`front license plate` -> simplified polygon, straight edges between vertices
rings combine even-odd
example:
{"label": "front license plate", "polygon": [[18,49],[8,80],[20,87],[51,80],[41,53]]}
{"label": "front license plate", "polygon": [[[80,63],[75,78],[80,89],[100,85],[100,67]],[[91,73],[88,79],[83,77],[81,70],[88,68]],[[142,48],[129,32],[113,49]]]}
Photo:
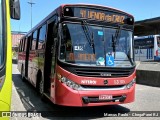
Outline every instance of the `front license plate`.
{"label": "front license plate", "polygon": [[99,95],[99,100],[111,100],[112,99],[112,95]]}

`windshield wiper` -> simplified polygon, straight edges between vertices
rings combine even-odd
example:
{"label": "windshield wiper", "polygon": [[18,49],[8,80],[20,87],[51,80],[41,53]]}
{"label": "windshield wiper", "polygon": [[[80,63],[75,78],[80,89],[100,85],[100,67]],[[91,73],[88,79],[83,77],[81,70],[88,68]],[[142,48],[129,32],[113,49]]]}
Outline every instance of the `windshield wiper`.
{"label": "windshield wiper", "polygon": [[114,55],[114,59],[115,57],[115,49],[117,42],[117,41],[119,38],[121,31],[122,26],[119,25],[118,29],[116,31],[114,37],[112,34],[112,44]]}
{"label": "windshield wiper", "polygon": [[86,37],[91,48],[92,46],[93,50],[94,55],[95,54],[95,50],[94,39],[93,32],[91,32],[88,26],[88,23],[84,20],[82,20],[82,25],[83,23],[82,27]]}
{"label": "windshield wiper", "polygon": [[128,51],[127,56],[129,60],[133,67],[134,62],[133,64],[133,62],[129,54],[130,54],[130,49],[129,52]]}

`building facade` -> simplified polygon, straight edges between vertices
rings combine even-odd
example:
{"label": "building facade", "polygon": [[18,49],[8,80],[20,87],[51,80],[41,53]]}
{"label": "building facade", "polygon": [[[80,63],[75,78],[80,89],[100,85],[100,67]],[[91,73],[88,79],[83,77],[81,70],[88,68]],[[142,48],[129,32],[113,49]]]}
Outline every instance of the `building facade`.
{"label": "building facade", "polygon": [[12,42],[12,49],[14,47],[18,47],[20,40],[20,38],[24,36],[26,33],[25,32],[13,31],[12,32],[12,36],[11,34]]}

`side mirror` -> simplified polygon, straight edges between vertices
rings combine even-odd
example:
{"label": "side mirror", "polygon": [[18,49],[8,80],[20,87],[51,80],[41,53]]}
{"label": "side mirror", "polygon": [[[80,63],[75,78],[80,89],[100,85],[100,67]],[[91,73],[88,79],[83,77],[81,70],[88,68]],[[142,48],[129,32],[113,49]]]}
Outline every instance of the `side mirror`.
{"label": "side mirror", "polygon": [[19,0],[10,0],[10,10],[11,18],[13,19],[20,20],[20,4]]}

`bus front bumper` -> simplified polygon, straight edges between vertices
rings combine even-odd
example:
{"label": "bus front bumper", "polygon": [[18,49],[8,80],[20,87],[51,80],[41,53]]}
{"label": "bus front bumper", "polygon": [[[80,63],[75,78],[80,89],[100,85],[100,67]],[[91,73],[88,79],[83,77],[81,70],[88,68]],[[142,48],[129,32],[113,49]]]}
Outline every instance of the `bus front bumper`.
{"label": "bus front bumper", "polygon": [[[133,102],[135,98],[135,82],[134,84],[130,89],[120,90],[92,90],[78,91],[74,90],[63,84],[58,81],[55,93],[55,104],[67,106],[80,106],[78,107],[85,106],[95,106],[110,105],[121,104]],[[112,96],[112,99],[106,100],[99,100],[99,96],[102,95],[108,95]]]}

